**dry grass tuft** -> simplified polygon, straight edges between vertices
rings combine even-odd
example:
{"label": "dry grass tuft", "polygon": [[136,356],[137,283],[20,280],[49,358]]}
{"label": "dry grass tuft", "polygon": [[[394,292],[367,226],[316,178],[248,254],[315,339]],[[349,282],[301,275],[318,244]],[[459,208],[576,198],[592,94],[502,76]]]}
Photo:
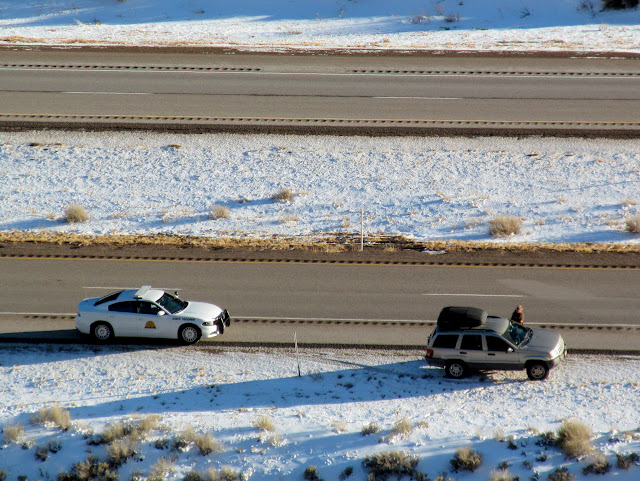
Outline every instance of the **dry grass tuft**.
{"label": "dry grass tuft", "polygon": [[625,223],[626,225],[626,231],[632,233],[640,233],[640,214],[637,214],[627,218]]}
{"label": "dry grass tuft", "polygon": [[279,202],[289,202],[293,201],[294,197],[294,195],[292,191],[288,188],[284,188],[277,192],[278,193],[273,194],[271,198]]}
{"label": "dry grass tuft", "polygon": [[377,434],[381,429],[379,425],[373,422],[372,422],[367,425],[363,426],[361,430],[361,434],[364,436],[370,435]]}
{"label": "dry grass tuft", "polygon": [[208,434],[201,434],[194,437],[194,443],[198,449],[201,455],[206,456],[212,453],[220,453],[224,451],[224,447],[222,443],[214,438]]}
{"label": "dry grass tuft", "polygon": [[405,417],[396,420],[394,423],[389,436],[390,440],[401,439],[406,439],[411,433],[413,429],[413,424]]}
{"label": "dry grass tuft", "polygon": [[591,439],[593,435],[591,429],[583,423],[576,421],[565,421],[559,429],[556,443],[563,451],[568,458],[579,458],[590,454],[594,451],[591,443]]}
{"label": "dry grass tuft", "polygon": [[514,481],[515,477],[508,469],[500,469],[491,471],[489,481]]}
{"label": "dry grass tuft", "polygon": [[136,455],[138,448],[137,442],[130,438],[116,440],[106,447],[106,451],[107,457],[107,461],[112,468],[118,468]]}
{"label": "dry grass tuft", "polygon": [[261,415],[253,421],[253,426],[262,431],[271,432],[275,432],[275,426],[273,418],[267,415]]}
{"label": "dry grass tuft", "polygon": [[230,210],[227,207],[223,206],[213,205],[209,213],[209,218],[215,220],[220,219],[224,219],[229,218],[230,214]]}
{"label": "dry grass tuft", "polygon": [[521,229],[522,221],[521,219],[513,216],[498,216],[490,221],[489,226],[489,232],[492,237],[508,237],[512,235],[519,234]]}
{"label": "dry grass tuft", "polygon": [[343,419],[338,419],[340,420],[333,420],[331,424],[332,429],[337,433],[341,433],[346,431],[347,426],[347,422]]}
{"label": "dry grass tuft", "polygon": [[175,464],[170,460],[166,458],[162,457],[150,468],[148,475],[148,480],[163,480],[167,478],[167,476],[174,472],[175,468]]}
{"label": "dry grass tuft", "polygon": [[6,425],[2,431],[5,443],[17,443],[24,435],[24,426],[21,424],[14,424],[10,425]]}
{"label": "dry grass tuft", "polygon": [[86,211],[84,207],[78,204],[70,204],[65,208],[64,219],[69,223],[81,223],[85,222],[89,220],[89,216]]}
{"label": "dry grass tuft", "polygon": [[63,408],[60,406],[53,406],[51,407],[42,409],[32,417],[32,423],[37,424],[44,425],[48,423],[56,426],[65,431],[69,430],[71,426],[70,414],[68,410]]}

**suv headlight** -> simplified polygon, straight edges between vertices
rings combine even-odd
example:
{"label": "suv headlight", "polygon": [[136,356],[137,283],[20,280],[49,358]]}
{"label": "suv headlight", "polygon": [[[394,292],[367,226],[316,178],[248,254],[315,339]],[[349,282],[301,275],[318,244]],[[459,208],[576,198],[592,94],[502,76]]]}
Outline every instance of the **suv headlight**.
{"label": "suv headlight", "polygon": [[203,326],[213,326],[214,324],[214,322],[212,321],[205,321],[200,324]]}

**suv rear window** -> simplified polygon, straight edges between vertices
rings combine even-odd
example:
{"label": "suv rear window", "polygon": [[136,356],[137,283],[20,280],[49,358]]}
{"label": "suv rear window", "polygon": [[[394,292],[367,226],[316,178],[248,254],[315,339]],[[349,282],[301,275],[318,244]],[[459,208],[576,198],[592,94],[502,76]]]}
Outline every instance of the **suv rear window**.
{"label": "suv rear window", "polygon": [[459,337],[457,334],[440,334],[435,338],[433,345],[434,348],[455,348]]}
{"label": "suv rear window", "polygon": [[474,350],[483,350],[482,343],[482,336],[477,334],[464,334],[461,344],[461,349]]}

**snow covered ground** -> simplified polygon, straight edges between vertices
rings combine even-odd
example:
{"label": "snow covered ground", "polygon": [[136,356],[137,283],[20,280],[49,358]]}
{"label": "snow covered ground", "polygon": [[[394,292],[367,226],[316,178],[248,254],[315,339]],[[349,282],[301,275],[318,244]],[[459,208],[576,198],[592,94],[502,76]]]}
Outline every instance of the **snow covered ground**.
{"label": "snow covered ground", "polygon": [[[354,473],[347,479],[362,480],[367,476],[361,463],[365,456],[386,451],[402,451],[421,457],[418,469],[433,478],[450,469],[449,461],[459,446],[471,446],[485,458],[477,472],[450,473],[455,480],[484,480],[505,461],[511,474],[528,481],[537,471],[541,480],[562,465],[579,480],[595,479],[638,480],[640,469],[637,465],[626,471],[616,467],[616,455],[640,452],[640,362],[637,357],[571,356],[543,382],[528,382],[524,372],[496,373],[455,381],[444,378],[442,370],[426,366],[419,353],[385,353],[354,351],[306,350],[300,354],[301,378],[294,350],[258,351],[162,346],[41,346],[8,344],[0,348],[0,426],[10,429],[22,423],[25,433],[15,442],[3,444],[0,450],[0,467],[11,481],[23,475],[30,480],[50,480],[92,454],[105,460],[105,445],[87,445],[88,434],[100,435],[110,423],[137,421],[158,413],[165,428],[153,430],[137,445],[137,455],[118,470],[122,480],[147,478],[160,457],[173,458],[172,470],[159,479],[181,480],[188,471],[228,468],[253,480],[302,480],[305,468],[314,464],[321,479],[336,480],[351,465]],[[537,432],[557,431],[563,420],[578,420],[594,430],[593,446],[607,457],[613,468],[607,477],[581,474],[590,459],[568,460],[558,449],[536,446]],[[222,452],[202,456],[192,444],[184,452],[156,448],[156,439],[171,440],[190,426],[196,434],[209,434],[223,444]],[[32,414],[55,405],[69,410],[73,426],[67,433],[53,426],[33,425]],[[58,441],[59,452],[49,452],[45,461],[36,460],[36,450],[53,441]],[[267,416],[273,421],[274,431],[262,434],[254,425],[260,416]],[[390,435],[396,421],[405,419],[410,427],[403,437]],[[380,432],[365,437],[361,430],[372,422],[379,426]]]}
{"label": "snow covered ground", "polygon": [[[360,208],[364,211],[365,233],[407,236],[424,240],[491,240],[487,223],[498,215],[508,215],[524,219],[520,234],[507,238],[508,242],[572,242],[639,243],[640,236],[625,231],[626,219],[637,214],[640,200],[640,140],[596,140],[529,138],[384,138],[222,134],[190,135],[147,133],[67,133],[50,131],[42,132],[0,133],[0,231],[45,231],[90,234],[140,234],[163,233],[202,236],[323,236],[337,232],[360,232]],[[83,206],[91,218],[86,223],[69,224],[61,220],[66,206],[73,203]],[[291,202],[278,202],[271,197],[285,187],[295,194]],[[229,217],[212,219],[209,215],[214,205],[227,209]]]}
{"label": "snow covered ground", "polygon": [[622,11],[602,11],[602,0],[405,0],[396,3],[385,0],[332,0],[328,1],[288,0],[246,0],[239,2],[212,2],[207,0],[22,0],[0,0],[0,44],[90,45],[95,44],[124,45],[225,47],[254,50],[302,49],[307,50],[339,49],[362,50],[420,50],[585,51],[640,52],[640,10]]}

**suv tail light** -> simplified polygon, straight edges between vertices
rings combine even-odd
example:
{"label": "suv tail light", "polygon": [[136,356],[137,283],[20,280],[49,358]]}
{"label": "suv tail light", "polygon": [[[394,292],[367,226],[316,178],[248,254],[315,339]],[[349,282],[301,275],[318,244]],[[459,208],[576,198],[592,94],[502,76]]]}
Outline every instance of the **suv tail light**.
{"label": "suv tail light", "polygon": [[428,358],[432,358],[434,353],[434,350],[432,349],[427,349],[426,354]]}

